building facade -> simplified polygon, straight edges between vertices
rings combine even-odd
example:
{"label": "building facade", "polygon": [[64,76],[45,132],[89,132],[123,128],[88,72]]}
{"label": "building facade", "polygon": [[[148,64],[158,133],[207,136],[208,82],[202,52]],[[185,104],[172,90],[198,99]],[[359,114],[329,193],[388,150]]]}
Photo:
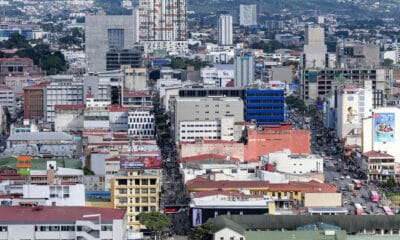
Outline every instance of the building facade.
{"label": "building facade", "polygon": [[155,134],[154,116],[150,111],[142,110],[137,110],[135,111],[130,111],[128,114],[128,134],[131,136],[136,138],[153,139]]}
{"label": "building facade", "polygon": [[243,26],[248,26],[257,25],[257,5],[253,4],[249,5],[240,4],[240,25]]}
{"label": "building facade", "polygon": [[250,53],[246,53],[242,52],[237,57],[236,55],[234,63],[235,65],[235,75],[234,86],[237,87],[244,87],[253,84],[253,83],[255,79],[255,67],[254,56]]}
{"label": "building facade", "polygon": [[127,213],[127,226],[131,229],[139,230],[141,226],[137,217],[140,212],[144,212],[159,211],[159,197],[161,185],[159,176],[156,176],[148,174],[139,174],[140,171],[126,171],[125,176],[116,176],[111,183],[111,200],[114,208],[125,209]]}
{"label": "building facade", "polygon": [[308,25],[305,31],[305,43],[301,61],[302,67],[305,69],[325,68],[327,65],[326,55],[327,53],[327,48],[325,44],[324,31],[323,27]]}
{"label": "building facade", "polygon": [[179,135],[180,131],[180,122],[185,121],[211,121],[220,120],[225,117],[229,117],[233,118],[235,122],[243,121],[244,114],[243,107],[243,101],[239,98],[229,97],[225,97],[217,96],[213,97],[209,97],[195,98],[175,98],[174,115],[174,124],[175,138],[177,142],[180,137]]}
{"label": "building facade", "polygon": [[3,107],[7,107],[8,111],[10,114],[12,118],[14,118],[16,117],[15,104],[15,97],[14,93],[11,89],[5,88],[1,88],[0,91],[0,106]]}
{"label": "building facade", "polygon": [[135,11],[133,11],[131,15],[106,15],[103,13],[99,13],[95,15],[87,15],[85,22],[85,51],[87,63],[87,71],[95,73],[107,70],[107,52],[114,50],[119,51],[123,49],[133,49],[136,42],[138,42],[137,19]]}
{"label": "building facade", "polygon": [[250,121],[255,120],[257,125],[277,125],[281,123],[285,122],[286,118],[285,101],[285,90],[280,90],[248,89],[246,90],[245,105],[245,120]]}
{"label": "building facade", "polygon": [[145,52],[146,54],[151,53],[155,50],[164,50],[168,52],[183,53],[188,51],[186,39],[187,20],[186,11],[186,0],[159,0],[155,1],[145,0],[140,0],[139,5],[139,36],[141,43],[143,43]]}
{"label": "building facade", "polygon": [[218,44],[223,46],[224,45],[232,45],[233,43],[233,23],[232,16],[230,15],[221,15],[219,16],[218,25]]}
{"label": "building facade", "polygon": [[44,101],[46,105],[44,109],[44,115],[46,123],[54,123],[55,115],[55,105],[70,105],[83,104],[83,81],[75,81],[72,76],[52,76],[52,82],[44,87]]}

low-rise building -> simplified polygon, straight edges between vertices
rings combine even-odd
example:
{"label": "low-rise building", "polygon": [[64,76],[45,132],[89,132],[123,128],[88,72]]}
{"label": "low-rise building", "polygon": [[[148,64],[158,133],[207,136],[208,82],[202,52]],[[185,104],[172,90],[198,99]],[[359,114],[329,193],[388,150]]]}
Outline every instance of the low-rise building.
{"label": "low-rise building", "polygon": [[391,155],[384,152],[376,151],[371,151],[363,153],[364,158],[365,158],[368,165],[367,174],[368,180],[373,181],[385,181],[392,177],[394,178],[398,176],[395,175],[395,160],[394,156]]}
{"label": "low-rise building", "polygon": [[249,214],[254,215],[258,214],[262,215],[267,214],[274,214],[275,206],[272,199],[261,196],[249,195],[239,191],[228,191],[218,190],[214,191],[193,193],[191,196],[191,201],[189,205],[190,209],[191,226],[198,226],[219,215],[247,215]]}
{"label": "low-rise building", "polygon": [[323,173],[323,158],[315,155],[294,154],[293,155],[289,149],[283,149],[285,150],[270,153],[260,158],[263,164],[269,164],[274,166],[274,170],[279,172],[286,173],[294,174],[317,173]]}
{"label": "low-rise building", "polygon": [[126,211],[122,209],[101,208],[87,207],[70,207],[48,206],[25,207],[15,206],[4,206],[0,208],[0,222],[1,224],[0,239],[94,239],[98,238],[105,239],[126,239],[127,235],[126,226]]}

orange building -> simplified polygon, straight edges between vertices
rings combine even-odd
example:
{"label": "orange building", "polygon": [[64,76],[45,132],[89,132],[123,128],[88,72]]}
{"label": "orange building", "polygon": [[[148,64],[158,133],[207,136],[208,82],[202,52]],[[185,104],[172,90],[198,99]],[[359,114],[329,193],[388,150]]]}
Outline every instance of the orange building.
{"label": "orange building", "polygon": [[310,132],[306,130],[293,129],[291,124],[283,124],[276,126],[266,126],[261,130],[252,129],[248,129],[248,142],[245,148],[245,152],[244,159],[250,162],[254,162],[259,160],[259,156],[269,153],[283,150],[285,148],[290,149],[293,154],[311,154],[310,144],[311,140]]}
{"label": "orange building", "polygon": [[17,158],[17,165],[16,163],[17,172],[22,175],[30,175],[30,171],[32,164],[32,157],[28,155],[19,155]]}

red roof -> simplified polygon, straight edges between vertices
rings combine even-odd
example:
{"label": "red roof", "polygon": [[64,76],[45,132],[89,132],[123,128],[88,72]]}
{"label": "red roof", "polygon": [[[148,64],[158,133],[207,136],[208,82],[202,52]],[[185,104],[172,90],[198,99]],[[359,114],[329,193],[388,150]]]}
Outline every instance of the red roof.
{"label": "red roof", "polygon": [[78,110],[85,109],[85,105],[81,104],[73,104],[69,105],[56,105],[54,106],[55,110]]}
{"label": "red roof", "polygon": [[229,188],[232,189],[261,188],[266,188],[272,191],[300,191],[303,193],[319,193],[317,192],[326,193],[335,193],[337,190],[336,186],[332,185],[333,184],[320,183],[316,181],[303,182],[291,181],[288,183],[277,184],[266,181],[257,180],[253,181],[214,181],[203,178],[198,177],[191,180],[186,183],[188,190],[193,189],[200,188],[212,190],[225,189]]}
{"label": "red roof", "polygon": [[391,155],[383,152],[374,151],[371,151],[363,153],[364,156],[369,158],[370,157],[382,157],[389,158],[393,158],[395,157]]}
{"label": "red roof", "polygon": [[44,86],[44,85],[37,84],[37,85],[28,86],[23,88],[25,90],[43,90]]}
{"label": "red roof", "polygon": [[[222,155],[214,154],[201,154],[203,155],[198,155],[187,157],[181,158],[180,161],[183,162],[188,162],[199,161],[209,159],[211,159],[223,161],[225,160],[234,162],[240,162],[240,159],[234,157],[230,157]],[[229,157],[229,160],[228,159]]]}
{"label": "red roof", "polygon": [[32,59],[28,58],[13,57],[11,58],[0,58],[0,62],[2,63],[6,63],[19,62],[17,63],[23,62],[27,64],[33,65],[33,63]]}
{"label": "red roof", "polygon": [[125,210],[121,209],[104,208],[90,207],[71,207],[49,206],[28,207],[14,206],[4,206],[0,208],[0,223],[6,223],[10,224],[15,223],[25,224],[30,223],[72,223],[78,220],[84,220],[88,218],[83,218],[83,215],[96,214],[101,214],[101,221],[110,222],[115,219],[123,219],[125,215]]}
{"label": "red roof", "polygon": [[148,92],[124,92],[123,95],[125,97],[147,97],[152,95]]}
{"label": "red roof", "polygon": [[262,196],[252,195],[246,195],[245,193],[238,191],[229,191],[218,189],[219,190],[214,190],[201,192],[197,192],[193,193],[192,198],[200,198],[209,196],[220,195],[230,196],[245,197],[260,197]]}
{"label": "red roof", "polygon": [[123,107],[116,105],[118,106],[111,106],[108,108],[110,112],[128,112],[129,110],[129,108],[127,107]]}

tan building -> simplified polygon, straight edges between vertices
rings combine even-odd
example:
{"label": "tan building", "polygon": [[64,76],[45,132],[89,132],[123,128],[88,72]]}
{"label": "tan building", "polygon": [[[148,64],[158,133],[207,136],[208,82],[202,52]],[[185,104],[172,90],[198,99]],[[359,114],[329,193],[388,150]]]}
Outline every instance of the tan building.
{"label": "tan building", "polygon": [[366,159],[368,164],[368,168],[367,173],[368,180],[385,181],[389,179],[391,177],[395,177],[395,158],[391,155],[384,152],[376,151],[371,151],[363,153],[363,155]]}
{"label": "tan building", "polygon": [[126,209],[127,215],[127,224],[130,229],[140,230],[140,225],[137,216],[140,212],[158,211],[159,209],[160,178],[157,174],[140,173],[143,171],[133,170],[131,171],[126,171],[124,176],[116,176],[111,182],[111,199],[113,208]]}

